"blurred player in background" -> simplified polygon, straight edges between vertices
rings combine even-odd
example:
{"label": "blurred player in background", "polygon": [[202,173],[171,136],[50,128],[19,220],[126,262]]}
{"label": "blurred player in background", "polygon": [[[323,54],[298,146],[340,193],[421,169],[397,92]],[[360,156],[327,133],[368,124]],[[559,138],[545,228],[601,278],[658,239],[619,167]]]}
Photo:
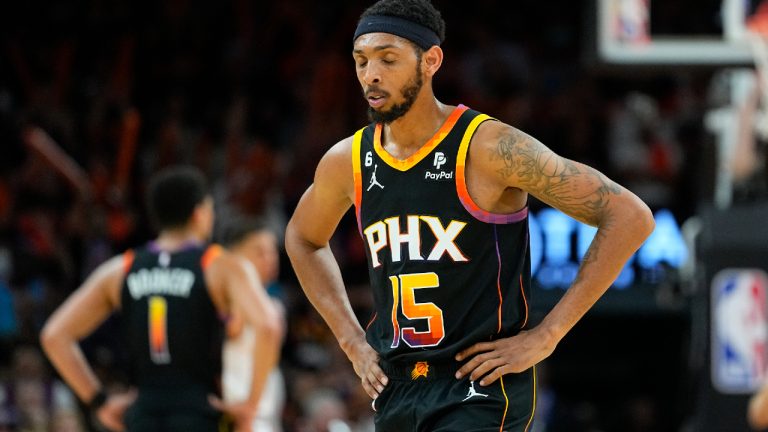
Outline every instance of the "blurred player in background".
{"label": "blurred player in background", "polygon": [[[220,410],[230,415],[238,432],[249,432],[262,390],[278,356],[280,333],[276,309],[266,295],[252,266],[219,246],[207,244],[212,231],[214,216],[213,203],[206,180],[197,169],[185,167],[170,167],[153,176],[148,187],[148,209],[159,232],[159,236],[145,247],[128,251],[105,262],[53,313],[41,333],[41,342],[54,367],[101,424],[111,430],[138,432],[218,432],[225,419]],[[222,346],[225,328],[222,317],[230,314],[235,304],[256,335],[255,362],[248,399],[238,403],[225,403],[218,397]],[[129,360],[130,392],[108,394],[81,351],[78,342],[92,332],[114,312],[119,310],[122,314],[123,336]]]}
{"label": "blurred player in background", "polygon": [[[222,245],[235,254],[245,258],[254,266],[265,288],[277,280],[279,269],[279,254],[277,237],[262,220],[236,217],[223,223],[218,240]],[[254,347],[256,340],[253,329],[243,321],[243,312],[237,307],[233,307],[227,327],[228,340],[224,344],[223,387],[224,400],[228,402],[235,402],[247,399],[250,388]],[[260,400],[259,407],[253,425],[252,432],[282,432],[282,413],[285,400],[285,386],[283,377],[278,367],[275,367],[270,374]],[[280,316],[279,321],[284,335],[285,327],[285,309],[279,300],[273,298],[273,303]]]}

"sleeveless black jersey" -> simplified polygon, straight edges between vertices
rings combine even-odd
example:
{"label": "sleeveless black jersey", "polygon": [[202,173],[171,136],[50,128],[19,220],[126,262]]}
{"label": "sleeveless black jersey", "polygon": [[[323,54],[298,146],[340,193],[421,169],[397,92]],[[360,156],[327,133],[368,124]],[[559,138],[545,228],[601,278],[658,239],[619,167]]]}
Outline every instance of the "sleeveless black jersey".
{"label": "sleeveless black jersey", "polygon": [[221,356],[224,337],[224,323],[219,317],[210,297],[204,277],[204,267],[222,250],[216,245],[207,247],[193,246],[171,253],[160,251],[152,245],[145,248],[126,253],[126,273],[121,294],[124,333],[129,355],[129,372],[132,383],[143,389],[152,388],[169,390],[193,387],[205,389],[209,392],[218,393],[218,382],[221,372]]}
{"label": "sleeveless black jersey", "polygon": [[492,118],[459,105],[431,140],[406,160],[397,160],[383,149],[381,142],[382,126],[373,124],[358,131],[353,138],[353,168],[355,180],[355,203],[359,228],[365,243],[376,312],[366,331],[367,340],[383,359],[390,362],[451,361],[456,353],[476,343],[514,335],[527,325],[530,271],[527,207],[513,214],[493,214],[480,209],[467,193],[464,170],[470,141],[478,125]]}

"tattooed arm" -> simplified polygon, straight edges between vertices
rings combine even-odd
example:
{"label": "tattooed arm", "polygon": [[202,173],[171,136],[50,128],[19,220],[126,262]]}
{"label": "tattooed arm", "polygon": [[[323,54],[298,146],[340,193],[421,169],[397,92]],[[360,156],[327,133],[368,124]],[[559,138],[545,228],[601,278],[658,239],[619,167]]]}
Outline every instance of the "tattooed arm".
{"label": "tattooed arm", "polygon": [[577,277],[563,297],[538,326],[511,338],[475,345],[459,354],[458,359],[472,358],[459,371],[460,376],[470,374],[472,380],[491,372],[480,384],[487,385],[506,373],[523,371],[550,355],[556,345],[611,285],[625,264],[653,230],[654,222],[650,210],[639,198],[591,167],[559,156],[535,139],[514,128],[499,122],[485,122],[472,140],[469,165],[469,182],[486,185],[484,188],[474,188],[480,199],[489,209],[495,205],[493,198],[515,190],[520,194],[528,193],[549,205],[582,222],[599,228],[582,262]]}

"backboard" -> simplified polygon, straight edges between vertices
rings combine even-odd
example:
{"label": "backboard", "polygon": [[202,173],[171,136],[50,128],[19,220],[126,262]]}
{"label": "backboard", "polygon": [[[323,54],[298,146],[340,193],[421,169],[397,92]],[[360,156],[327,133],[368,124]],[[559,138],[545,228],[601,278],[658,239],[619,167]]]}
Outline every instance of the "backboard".
{"label": "backboard", "polygon": [[[610,64],[661,65],[752,65],[753,56],[745,36],[745,21],[755,8],[756,0],[732,0],[688,2],[691,10],[688,14],[685,7],[679,7],[682,2],[669,2],[665,0],[597,0],[597,25],[598,53],[602,61]],[[664,29],[654,28],[653,14],[656,9],[660,11],[669,10],[671,4],[677,4],[680,23],[684,24],[686,19],[701,19],[702,10],[709,14],[704,17],[711,22],[712,31],[702,34],[664,34]]]}

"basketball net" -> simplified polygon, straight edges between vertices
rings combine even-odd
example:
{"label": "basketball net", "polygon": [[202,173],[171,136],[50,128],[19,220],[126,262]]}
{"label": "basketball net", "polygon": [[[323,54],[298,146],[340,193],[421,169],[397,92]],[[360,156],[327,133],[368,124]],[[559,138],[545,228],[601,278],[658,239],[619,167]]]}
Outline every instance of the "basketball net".
{"label": "basketball net", "polygon": [[768,140],[768,1],[763,1],[759,6],[756,12],[748,19],[746,25],[747,29],[746,36],[754,57],[757,74],[757,82],[760,92],[761,108],[756,118],[756,122],[755,129],[761,139]]}

